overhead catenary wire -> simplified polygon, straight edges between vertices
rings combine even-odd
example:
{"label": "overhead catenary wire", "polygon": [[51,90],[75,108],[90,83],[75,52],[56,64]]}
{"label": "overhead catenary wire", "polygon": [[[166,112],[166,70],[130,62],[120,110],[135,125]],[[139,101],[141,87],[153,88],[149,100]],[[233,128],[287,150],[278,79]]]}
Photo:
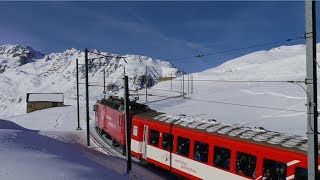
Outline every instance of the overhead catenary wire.
{"label": "overhead catenary wire", "polygon": [[256,108],[263,109],[276,110],[283,111],[296,112],[305,113],[305,111],[301,111],[288,109],[279,108],[263,106],[252,105],[244,104],[234,103],[218,101],[210,100],[204,100],[193,98],[185,98],[187,99],[196,101],[212,103],[219,104],[231,105],[235,106],[239,106],[251,108]]}
{"label": "overhead catenary wire", "polygon": [[[289,83],[294,82],[301,83],[305,83],[305,81],[299,80],[222,80],[206,79],[194,79],[191,81],[202,81],[206,82],[210,81],[215,82],[228,82],[233,83],[240,82],[251,83],[249,82],[254,83],[261,83],[259,82],[268,83]],[[183,80],[176,79],[174,80],[171,81],[181,81]]]}
{"label": "overhead catenary wire", "polygon": [[314,59],[314,60],[317,65],[319,69],[320,67],[320,66],[315,57]]}
{"label": "overhead catenary wire", "polygon": [[[218,104],[230,105],[235,106],[240,106],[250,108],[254,108],[265,109],[274,110],[285,111],[292,112],[305,113],[305,111],[301,111],[288,109],[272,107],[263,106],[253,105],[244,104],[236,103],[227,102],[211,100],[204,100],[195,98],[187,97],[186,96],[185,100],[191,100],[203,102]],[[178,96],[168,96],[164,95],[148,94],[150,96],[155,96],[164,98],[168,99],[169,98],[173,98],[182,97],[182,95]],[[148,102],[145,104],[150,104],[159,101],[150,101],[152,102]],[[162,106],[158,104],[157,104],[157,106]],[[165,106],[167,106],[166,104]]]}
{"label": "overhead catenary wire", "polygon": [[88,52],[102,57],[90,58],[93,59],[105,58],[116,57],[114,58],[119,59],[123,58],[126,63],[128,62],[124,59],[127,57],[123,56],[115,55],[110,55],[102,54],[97,52],[91,51],[88,51]]}
{"label": "overhead catenary wire", "polygon": [[285,42],[293,41],[306,38],[305,37],[303,34],[303,36],[293,37],[295,38],[290,38],[282,40],[276,41],[265,43],[253,45],[245,47],[238,48],[226,50],[218,51],[210,53],[202,54],[197,54],[199,55],[185,57],[169,59],[169,60],[173,61],[177,61],[181,60],[197,58],[202,58],[200,57],[215,55],[224,53],[237,51],[249,49],[258,47],[265,46],[269,45],[282,43]]}
{"label": "overhead catenary wire", "polygon": [[[172,81],[179,81],[177,82],[184,81],[197,81],[202,82],[200,81],[208,82],[212,81],[213,82],[229,82],[234,83],[232,82],[238,83],[236,82],[253,83],[261,83],[259,82],[266,83],[293,83],[291,82],[300,83],[305,83],[305,80],[235,80],[217,79],[196,79],[182,80],[182,76],[178,76],[180,77],[176,77],[169,80]],[[170,81],[168,80],[163,80],[163,77],[159,77],[161,78],[154,78],[154,80],[163,81]]]}
{"label": "overhead catenary wire", "polygon": [[[273,44],[284,42],[292,41],[305,38],[305,34],[304,36],[300,36],[283,40],[260,44],[255,45],[246,47],[233,49],[215,52],[212,53],[202,54],[190,57],[181,58],[173,59],[174,60],[180,59],[193,58],[206,56],[223,53],[241,50],[246,49],[263,46]],[[203,81],[222,82],[233,82],[237,83],[240,82],[251,83],[249,82],[256,83],[254,82],[258,83],[260,82],[267,83],[286,82],[289,82],[287,81],[267,80],[221,80],[199,79],[193,79],[192,81]],[[121,58],[125,58],[125,57],[114,55],[107,55],[96,52],[92,51],[87,51],[90,53],[105,57],[112,57]],[[305,81],[297,80],[291,80],[289,81],[299,82],[303,83]],[[175,79],[172,81],[183,81],[181,80]],[[316,60],[315,60],[319,68],[320,68],[320,66]],[[96,59],[101,58],[103,57],[99,57],[95,58],[91,58],[94,59]],[[154,80],[160,80],[161,78],[158,79],[158,78]],[[128,62],[124,59],[124,60],[126,63]]]}
{"label": "overhead catenary wire", "polygon": [[[282,40],[265,43],[259,44],[254,45],[245,47],[238,48],[226,50],[218,51],[210,53],[194,55],[194,56],[185,57],[170,59],[168,60],[174,61],[187,59],[200,58],[205,56],[209,56],[219,54],[230,52],[237,51],[254,48],[264,46],[286,42],[294,41],[296,40],[309,38],[304,34],[303,36],[299,36]],[[126,63],[128,62],[124,59],[126,58],[125,56],[113,55],[109,55],[103,54],[90,50],[87,52],[90,53],[101,56],[103,57],[99,57],[92,58],[88,59],[91,60],[103,58],[108,58],[112,57],[119,58],[123,58]],[[316,59],[315,60],[315,61],[319,68],[320,68],[320,66]]]}
{"label": "overhead catenary wire", "polygon": [[[286,111],[290,112],[305,113],[305,111],[301,111],[288,109],[279,108],[271,107],[261,106],[253,105],[243,104],[235,103],[225,102],[209,100],[204,100],[192,98],[187,97],[186,100],[191,100],[203,102],[218,104],[230,105],[235,106],[240,106],[250,108],[267,109],[271,110]],[[150,104],[159,101],[152,101],[145,104]],[[157,97],[169,98],[169,96],[159,96]],[[168,105],[163,105],[157,104],[157,106],[162,106],[166,107]]]}
{"label": "overhead catenary wire", "polygon": [[89,53],[97,55],[104,57],[116,57],[113,55],[109,55],[103,54],[90,50],[87,52]]}

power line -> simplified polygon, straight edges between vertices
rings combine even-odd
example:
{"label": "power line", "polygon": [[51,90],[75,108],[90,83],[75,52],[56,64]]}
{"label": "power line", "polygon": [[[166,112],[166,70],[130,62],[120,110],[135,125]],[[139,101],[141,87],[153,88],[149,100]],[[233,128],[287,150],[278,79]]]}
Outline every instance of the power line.
{"label": "power line", "polygon": [[106,57],[116,57],[113,55],[107,55],[96,52],[89,50],[88,53],[89,53],[101,56]]}
{"label": "power line", "polygon": [[318,67],[320,68],[320,66],[317,61],[315,57],[314,60]]}
{"label": "power line", "polygon": [[176,91],[167,89],[164,89],[152,88],[152,90],[164,91],[173,92],[182,93],[180,91]]}
{"label": "power line", "polygon": [[[204,100],[188,97],[184,99],[191,100],[192,100],[196,101],[212,103],[219,104],[229,105],[238,106],[252,108],[266,109],[273,110],[285,111],[294,112],[304,113],[306,111],[300,111],[287,109],[271,107],[262,106],[252,105],[244,104],[234,103],[218,101],[208,100]],[[166,98],[171,98],[172,96],[159,95],[153,94],[147,94],[149,95],[161,97]],[[179,96],[175,96],[173,97],[177,97]],[[151,102],[150,102],[148,103],[153,103]]]}
{"label": "power line", "polygon": [[[209,81],[216,82],[227,82],[231,83],[242,82],[248,83],[246,82],[257,83],[261,83],[259,82],[268,83],[290,83],[294,82],[299,83],[305,83],[305,81],[297,80],[298,81],[294,80],[277,80],[279,81],[275,80],[215,80],[211,79],[213,80],[207,79],[193,79],[192,81],[198,81],[211,82]],[[174,81],[183,81],[178,79],[176,80],[171,80]],[[192,80],[188,80],[190,81]]]}
{"label": "power line", "polygon": [[[211,82],[209,81],[216,82],[243,82],[248,83],[246,82],[257,83],[261,83],[259,82],[268,83],[294,83],[292,82],[299,83],[305,83],[305,81],[301,80],[227,80],[211,79],[194,79],[190,80],[183,80],[186,81],[198,81]],[[168,80],[164,80],[167,81],[183,81],[180,75],[180,80],[179,77],[175,77],[175,78]],[[162,77],[158,78],[154,78],[154,80],[161,80],[164,78]]]}
{"label": "power line", "polygon": [[284,42],[294,41],[296,40],[303,39],[306,37],[304,36],[299,36],[297,37],[291,38],[283,40],[275,41],[267,43],[259,44],[254,45],[240,48],[226,50],[220,51],[204,54],[199,54],[194,56],[184,57],[179,58],[171,59],[171,61],[186,60],[184,59],[200,58],[206,56],[214,55],[219,54],[230,52],[243,50],[248,49],[264,46],[269,45],[276,44]]}
{"label": "power line", "polygon": [[124,60],[127,64],[127,61],[125,59],[126,57],[125,56],[113,55],[107,55],[92,51],[87,51],[90,53],[101,56],[103,57],[90,58],[92,59],[105,58],[116,57],[114,58],[119,59],[124,58]]}
{"label": "power line", "polygon": [[301,111],[286,109],[279,108],[269,107],[262,106],[250,105],[244,104],[232,103],[226,102],[216,101],[204,100],[192,98],[185,98],[188,99],[196,101],[205,102],[219,104],[231,105],[235,106],[239,106],[253,108],[267,109],[274,110],[288,111],[291,112],[301,112],[305,113],[305,111]]}
{"label": "power line", "polygon": [[[184,99],[197,101],[204,102],[218,104],[230,105],[234,106],[238,106],[252,108],[266,109],[273,110],[286,111],[290,112],[294,112],[305,113],[305,111],[300,111],[287,109],[271,107],[262,106],[252,105],[244,104],[234,103],[218,101],[208,100],[204,100],[193,98],[188,97]],[[170,96],[166,96],[158,95],[153,94],[153,96],[156,96],[166,98],[171,98]],[[148,103],[147,104],[153,103],[153,101]],[[157,104],[157,106],[162,106],[158,104]],[[168,105],[163,105],[166,106]]]}

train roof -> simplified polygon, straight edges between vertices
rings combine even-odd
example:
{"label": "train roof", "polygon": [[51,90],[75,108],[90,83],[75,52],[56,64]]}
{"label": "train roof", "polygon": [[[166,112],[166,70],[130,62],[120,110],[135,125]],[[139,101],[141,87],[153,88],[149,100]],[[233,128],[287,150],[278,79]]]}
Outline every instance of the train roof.
{"label": "train roof", "polygon": [[[125,99],[114,96],[111,96],[106,99],[103,99],[96,101],[101,104],[109,107],[116,110],[120,111],[124,111],[124,100]],[[151,109],[146,105],[137,103],[133,101],[130,101],[129,105],[130,111],[131,113],[144,112],[148,111]]]}
{"label": "train roof", "polygon": [[219,122],[213,119],[205,120],[198,118],[194,117],[190,117],[183,115],[175,115],[156,112],[149,112],[136,115],[139,116],[138,117],[159,122],[168,124],[172,124],[175,126],[179,126],[183,128],[191,129],[207,133],[229,138],[261,145],[269,146],[286,150],[302,153],[306,153],[308,148],[307,142],[307,138],[302,136],[294,135],[286,133],[282,133],[268,130],[261,128],[253,128],[240,125],[231,125]]}

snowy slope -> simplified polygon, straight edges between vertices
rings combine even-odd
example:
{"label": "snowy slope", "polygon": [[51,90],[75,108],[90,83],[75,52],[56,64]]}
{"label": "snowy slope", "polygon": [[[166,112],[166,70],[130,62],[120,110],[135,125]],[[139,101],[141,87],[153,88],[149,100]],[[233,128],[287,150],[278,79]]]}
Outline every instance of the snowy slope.
{"label": "snowy slope", "polygon": [[[25,113],[26,105],[25,100],[27,92],[60,92],[64,93],[67,103],[74,103],[76,96],[76,59],[79,59],[79,71],[80,77],[79,82],[84,84],[85,80],[84,52],[71,48],[61,53],[53,53],[44,55],[27,46],[13,45],[4,45],[0,47],[0,117],[6,117]],[[90,86],[90,100],[94,100],[103,96],[103,70],[106,69],[106,86],[112,84],[114,88],[108,93],[118,93],[124,85],[122,80],[125,66],[126,75],[128,75],[130,80],[129,84],[131,89],[138,89],[144,86],[145,66],[147,66],[147,74],[150,86],[154,83],[158,82],[160,77],[168,77],[171,75],[176,76],[181,72],[169,63],[165,61],[156,60],[148,57],[135,55],[124,55],[125,58],[119,59],[115,58],[120,55],[101,52],[95,49],[94,52],[110,56],[107,58],[91,53],[89,53],[89,59],[96,58],[89,65],[89,84],[98,86]],[[80,85],[81,100],[84,98],[84,85]],[[21,58],[26,60],[21,64]]]}
{"label": "snowy slope", "polygon": [[[212,118],[225,123],[234,124],[240,124],[255,127],[262,127],[271,130],[306,136],[306,129],[307,125],[306,116],[306,95],[304,82],[299,85],[287,82],[269,82],[272,81],[304,81],[306,72],[305,57],[305,45],[297,45],[295,46],[284,46],[265,51],[261,51],[249,54],[229,61],[217,67],[201,72],[193,74],[193,94],[191,94],[191,87],[188,94],[188,84],[185,80],[185,86],[186,98],[176,98],[163,101],[151,101],[156,99],[155,96],[149,98],[149,106],[163,112],[178,114],[185,114],[205,119]],[[149,90],[150,93],[158,93],[160,89],[170,90],[171,86],[171,81],[159,83],[154,87],[155,91]],[[173,90],[181,91],[182,87],[181,78],[177,78],[173,83]],[[266,82],[255,82],[257,81],[268,81]]]}
{"label": "snowy slope", "polygon": [[283,46],[266,51],[261,51],[253,53],[234,59],[223,64],[215,68],[207,70],[201,73],[201,75],[208,74],[210,77],[222,79],[241,80],[286,80],[294,78],[299,79],[304,79],[305,73],[305,45],[296,45],[294,46]]}

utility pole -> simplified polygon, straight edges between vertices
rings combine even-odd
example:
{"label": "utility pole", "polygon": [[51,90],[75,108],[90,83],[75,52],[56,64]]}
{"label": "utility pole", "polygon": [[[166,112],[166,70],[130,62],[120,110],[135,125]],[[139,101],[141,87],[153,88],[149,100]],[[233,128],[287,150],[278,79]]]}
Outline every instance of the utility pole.
{"label": "utility pole", "polygon": [[193,74],[191,74],[191,94],[193,94]]}
{"label": "utility pole", "polygon": [[188,94],[189,92],[189,83],[190,79],[189,76],[190,78],[190,73],[188,73]]}
{"label": "utility pole", "polygon": [[318,124],[317,119],[318,115],[317,106],[317,77],[316,54],[316,21],[315,4],[315,0],[306,0],[305,3],[306,33],[305,31],[306,45],[306,77],[305,84],[306,82],[307,91],[310,96],[307,100],[307,127],[308,149],[308,180],[318,180]]}
{"label": "utility pole", "polygon": [[88,75],[88,49],[85,49],[85,78],[86,94],[86,116],[87,132],[87,145],[90,146],[90,142],[89,131],[90,130],[89,127],[89,92]]}
{"label": "utility pole", "polygon": [[129,115],[129,93],[128,80],[128,76],[124,76],[124,96],[125,114],[125,125],[126,132],[125,130],[126,138],[126,147],[127,165],[127,173],[128,173],[132,170],[131,165],[131,136],[130,138],[131,132],[131,121]]}
{"label": "utility pole", "polygon": [[106,74],[105,76],[106,73],[104,68],[103,72],[104,72],[103,82],[104,80],[104,87],[103,85],[104,89],[103,91],[104,97],[105,100],[106,98],[106,89],[105,80]]}
{"label": "utility pole", "polygon": [[147,93],[147,88],[148,84],[146,83],[148,83],[147,72],[147,64],[145,67],[145,97],[146,95],[145,99],[146,97],[146,102],[148,102],[147,97],[148,96]]}
{"label": "utility pole", "polygon": [[[85,48],[85,75],[86,97],[86,115],[87,133],[87,145],[90,146],[90,134],[89,119],[90,121],[89,112],[89,89],[88,72],[88,52],[89,52],[87,48]],[[113,56],[105,55],[101,54],[98,53],[98,55],[106,57],[115,57]],[[117,56],[116,59],[123,58],[125,58],[126,57]],[[93,58],[89,60],[93,60],[98,58]],[[89,51],[92,53],[97,54],[97,53]],[[127,64],[127,61],[125,59],[124,60]]]}
{"label": "utility pole", "polygon": [[77,78],[76,76],[77,80],[76,78],[77,88],[77,116],[78,126],[76,130],[82,130],[80,126],[80,117],[79,102],[79,79],[78,64],[78,59],[76,59],[76,74]]}
{"label": "utility pole", "polygon": [[182,76],[180,76],[180,92],[182,92]]}
{"label": "utility pole", "polygon": [[171,75],[170,80],[171,78],[171,92],[172,90],[172,82],[173,76],[172,78],[172,73],[169,75]]}
{"label": "utility pole", "polygon": [[182,89],[183,99],[185,97],[184,94],[184,73],[183,71],[182,80]]}

